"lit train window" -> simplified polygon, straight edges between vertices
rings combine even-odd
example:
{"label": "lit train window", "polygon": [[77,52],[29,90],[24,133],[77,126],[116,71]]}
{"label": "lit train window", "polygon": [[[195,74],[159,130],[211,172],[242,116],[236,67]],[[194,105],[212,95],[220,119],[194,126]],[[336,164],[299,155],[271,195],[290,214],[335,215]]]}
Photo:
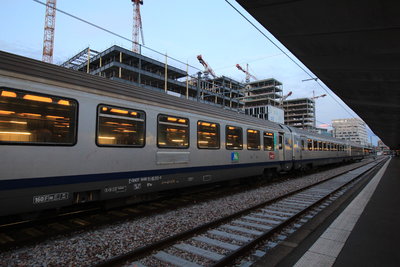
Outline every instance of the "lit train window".
{"label": "lit train window", "polygon": [[313,143],[313,150],[316,151],[318,150],[318,141],[314,140]]}
{"label": "lit train window", "polygon": [[100,146],[120,146],[139,147],[143,147],[145,143],[145,113],[142,111],[105,105],[98,105],[98,110],[97,144]]}
{"label": "lit train window", "polygon": [[189,148],[189,119],[185,118],[178,117],[166,115],[158,115],[158,130],[157,141],[158,147],[163,148]]}
{"label": "lit train window", "polygon": [[322,143],[322,141],[318,141],[318,150],[321,151],[323,150]]}
{"label": "lit train window", "polygon": [[226,126],[226,149],[237,150],[241,150],[243,147],[243,137],[242,128],[240,127],[230,126]]}
{"label": "lit train window", "polygon": [[78,103],[74,100],[60,97],[7,88],[0,88],[0,144],[14,144],[37,145],[73,145],[76,143],[77,113]]}
{"label": "lit train window", "polygon": [[264,142],[264,150],[269,151],[274,151],[275,146],[274,141],[274,133],[270,132],[264,132],[263,136]]}
{"label": "lit train window", "polygon": [[197,140],[198,148],[201,149],[219,149],[220,147],[220,128],[219,124],[211,122],[199,121],[197,123]]}
{"label": "lit train window", "polygon": [[247,149],[250,150],[260,150],[261,146],[260,141],[260,131],[256,130],[248,129],[247,132]]}
{"label": "lit train window", "polygon": [[309,151],[313,150],[313,140],[312,139],[308,139],[307,141],[308,145],[308,149]]}

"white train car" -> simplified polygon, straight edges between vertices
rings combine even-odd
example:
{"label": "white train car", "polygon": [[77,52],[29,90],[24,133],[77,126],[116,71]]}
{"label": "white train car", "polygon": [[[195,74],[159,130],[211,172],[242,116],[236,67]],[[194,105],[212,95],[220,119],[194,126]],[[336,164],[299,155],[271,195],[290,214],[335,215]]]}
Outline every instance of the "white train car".
{"label": "white train car", "polygon": [[332,138],[322,136],[188,100],[44,63],[6,53],[0,51],[0,146],[2,157],[0,164],[0,216],[62,207],[92,201],[108,201],[116,199],[126,201],[138,200],[147,194],[173,189],[256,175],[268,176],[274,173],[363,158],[362,147]]}

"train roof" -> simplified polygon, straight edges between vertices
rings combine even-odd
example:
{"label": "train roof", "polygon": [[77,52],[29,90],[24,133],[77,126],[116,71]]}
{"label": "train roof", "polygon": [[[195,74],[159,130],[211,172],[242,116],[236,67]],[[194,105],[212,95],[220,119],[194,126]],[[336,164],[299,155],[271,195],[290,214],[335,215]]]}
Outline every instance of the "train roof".
{"label": "train roof", "polygon": [[122,96],[131,98],[139,102],[143,102],[148,104],[152,103],[162,107],[171,108],[183,111],[187,111],[212,117],[252,124],[278,131],[283,129],[276,123],[249,116],[230,110],[223,108],[219,108],[211,105],[190,100],[143,88],[133,85],[111,80],[106,78],[66,68],[32,59],[0,51],[0,70],[26,75],[32,76],[40,79],[40,81],[49,80],[74,86],[74,90],[78,90],[101,95],[111,95],[118,98]]}
{"label": "train roof", "polygon": [[[0,70],[36,77],[40,82],[49,81],[71,85],[73,89],[101,95],[111,95],[114,97],[129,97],[136,101],[149,104],[155,104],[159,106],[183,111],[187,111],[215,118],[236,121],[243,123],[253,124],[259,127],[265,127],[271,130],[287,132],[291,131],[305,136],[346,143],[348,142],[331,137],[309,132],[298,128],[291,127],[284,125],[246,115],[223,108],[219,108],[211,105],[190,100],[143,88],[133,85],[78,71],[24,57],[2,51],[0,51]],[[356,143],[350,143],[353,145],[361,145]]]}

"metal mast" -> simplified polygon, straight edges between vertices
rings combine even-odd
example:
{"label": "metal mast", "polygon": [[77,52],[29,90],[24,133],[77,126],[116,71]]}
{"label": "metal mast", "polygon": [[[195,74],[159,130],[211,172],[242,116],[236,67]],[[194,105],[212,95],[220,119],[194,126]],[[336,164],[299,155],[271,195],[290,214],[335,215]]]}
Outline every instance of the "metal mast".
{"label": "metal mast", "polygon": [[238,64],[236,64],[236,66],[238,69],[246,74],[246,83],[249,83],[250,81],[250,77],[254,79],[255,80],[257,80],[257,78],[248,71],[248,63],[246,66],[246,70],[245,70]]}
{"label": "metal mast", "polygon": [[131,0],[133,4],[133,25],[132,38],[133,42],[132,51],[138,53],[140,52],[139,35],[139,30],[141,35],[143,46],[144,44],[144,40],[142,24],[140,10],[140,5],[143,5],[143,1],[139,0]]}
{"label": "metal mast", "polygon": [[56,0],[47,0],[46,3],[46,12],[44,30],[43,52],[42,61],[50,63],[52,63],[53,59],[54,38],[55,28],[56,4]]}

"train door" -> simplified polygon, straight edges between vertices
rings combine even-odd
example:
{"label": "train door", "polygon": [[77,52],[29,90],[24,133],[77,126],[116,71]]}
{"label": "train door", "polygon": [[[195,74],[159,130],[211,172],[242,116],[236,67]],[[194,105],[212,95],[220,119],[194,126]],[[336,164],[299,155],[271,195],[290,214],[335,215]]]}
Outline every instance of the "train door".
{"label": "train door", "polygon": [[294,142],[293,147],[293,160],[295,160],[297,161],[301,159],[301,141],[299,136],[293,133],[293,138]]}
{"label": "train door", "polygon": [[278,150],[279,160],[281,161],[285,161],[284,144],[284,133],[280,132],[278,134]]}
{"label": "train door", "polygon": [[307,138],[305,136],[301,136],[300,138],[300,142],[301,142],[299,150],[300,150],[300,160],[303,160],[304,155],[303,155],[306,150],[307,148],[308,150],[308,145]]}

